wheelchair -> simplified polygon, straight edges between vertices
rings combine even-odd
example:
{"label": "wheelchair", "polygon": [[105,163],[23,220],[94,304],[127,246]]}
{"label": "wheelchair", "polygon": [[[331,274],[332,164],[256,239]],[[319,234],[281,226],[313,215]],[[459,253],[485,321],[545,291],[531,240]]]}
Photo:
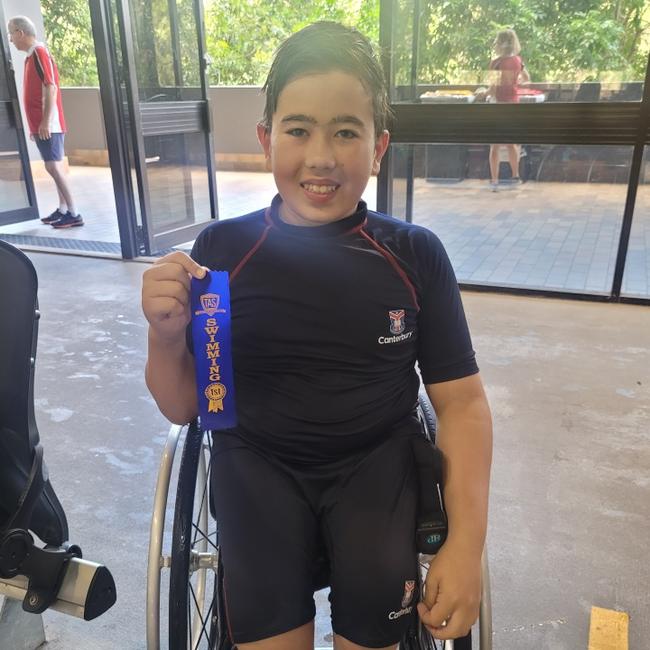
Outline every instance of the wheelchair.
{"label": "wheelchair", "polygon": [[[166,622],[168,622],[168,650],[235,650],[228,637],[225,619],[225,606],[222,587],[223,574],[219,556],[218,529],[210,504],[210,475],[211,435],[200,430],[194,420],[188,425],[171,427],[162,455],[155,493],[148,558],[146,613],[147,650],[160,650]],[[443,642],[434,640],[413,614],[411,627],[400,643],[400,650],[472,650],[471,634],[461,639]],[[480,650],[492,650],[492,617],[487,553],[484,549],[482,560],[482,590],[479,621]],[[418,413],[426,440],[435,442],[436,421],[433,409],[426,394],[419,396]],[[314,567],[314,592],[328,586],[326,559],[322,558]],[[173,475],[177,482],[172,525],[166,528],[166,516]],[[420,555],[420,589],[426,575],[431,557]],[[173,464],[182,440],[181,463]]]}
{"label": "wheelchair", "polygon": [[116,589],[112,575],[105,566],[82,559],[81,549],[68,541],[69,533],[66,516],[50,482],[34,414],[34,378],[39,316],[37,293],[39,280],[31,262],[20,250],[0,240],[0,398],[0,595],[22,601],[22,610],[38,615],[49,608],[90,621],[106,611],[116,602]]}

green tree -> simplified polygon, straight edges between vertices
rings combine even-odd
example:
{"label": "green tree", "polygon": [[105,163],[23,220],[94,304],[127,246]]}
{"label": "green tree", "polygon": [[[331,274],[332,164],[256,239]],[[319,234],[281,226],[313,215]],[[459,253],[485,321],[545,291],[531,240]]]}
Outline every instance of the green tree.
{"label": "green tree", "polygon": [[46,40],[59,68],[61,82],[62,86],[98,86],[98,78],[88,0],[41,0],[41,5],[45,26]]}
{"label": "green tree", "polygon": [[[650,0],[450,0],[430,0],[422,4],[418,79],[427,83],[480,83],[492,55],[491,44],[497,31],[505,27],[515,27],[522,43],[522,53],[534,81],[580,82],[584,80],[621,81],[644,79],[650,45]],[[379,0],[216,0],[204,0],[207,50],[212,60],[210,83],[226,85],[258,85],[263,82],[275,49],[282,40],[305,25],[320,19],[337,20],[358,28],[376,44],[379,30]],[[63,84],[73,86],[98,85],[88,0],[42,0],[47,41],[58,63]],[[396,21],[394,57],[398,84],[409,84],[412,41],[412,0],[394,0]],[[191,0],[177,0],[179,14],[182,68],[186,83],[198,83]],[[156,77],[159,83],[174,83],[168,24],[160,12],[156,21]],[[134,1],[134,10],[143,5],[141,0]]]}
{"label": "green tree", "polygon": [[288,35],[317,20],[334,20],[360,28],[371,40],[378,42],[379,0],[312,0],[308,3],[284,0],[219,0],[206,3],[206,31],[207,49],[213,63],[210,73],[212,84],[229,85],[259,85],[263,83],[275,49]]}
{"label": "green tree", "polygon": [[492,42],[498,30],[511,27],[516,30],[522,44],[522,55],[534,81],[563,81],[606,80],[613,73],[617,81],[643,80],[648,58],[648,36],[650,32],[650,6],[646,0],[572,0],[571,4],[556,0],[501,0],[497,3],[486,0],[443,0],[426,3],[421,22],[419,80],[436,83],[480,82],[492,54]]}

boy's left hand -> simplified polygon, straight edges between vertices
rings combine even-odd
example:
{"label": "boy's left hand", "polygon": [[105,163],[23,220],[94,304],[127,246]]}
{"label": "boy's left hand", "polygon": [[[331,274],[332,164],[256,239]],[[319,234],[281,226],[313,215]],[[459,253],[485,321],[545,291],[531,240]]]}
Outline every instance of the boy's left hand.
{"label": "boy's left hand", "polygon": [[435,638],[443,640],[463,637],[469,632],[479,613],[481,593],[481,555],[455,546],[448,540],[431,562],[427,575],[424,599],[417,606],[422,623]]}

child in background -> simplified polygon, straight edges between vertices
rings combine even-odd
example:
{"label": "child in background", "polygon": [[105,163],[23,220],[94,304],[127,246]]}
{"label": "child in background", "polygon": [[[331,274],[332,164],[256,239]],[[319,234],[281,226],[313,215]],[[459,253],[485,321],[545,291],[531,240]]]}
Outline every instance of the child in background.
{"label": "child in background", "polygon": [[[496,57],[490,62],[489,69],[496,72],[496,78],[486,93],[487,97],[492,98],[498,103],[519,103],[517,89],[520,83],[526,83],[531,80],[520,55],[521,47],[517,35],[513,29],[507,29],[499,32],[493,44]],[[519,160],[520,150],[519,145],[508,143],[510,144],[491,144],[489,157],[491,178],[490,184],[492,191],[497,191],[499,182],[500,152],[502,147],[506,149],[514,183],[520,182],[519,171]]]}

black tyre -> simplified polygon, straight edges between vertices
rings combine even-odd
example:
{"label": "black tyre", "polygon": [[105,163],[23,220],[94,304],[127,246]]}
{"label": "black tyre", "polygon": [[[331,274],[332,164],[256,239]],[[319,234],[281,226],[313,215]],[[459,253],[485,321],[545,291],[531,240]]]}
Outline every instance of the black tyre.
{"label": "black tyre", "polygon": [[423,426],[425,437],[433,443],[435,443],[436,430],[437,426],[437,421],[435,412],[428,397],[425,393],[420,393],[418,397],[418,415]]}
{"label": "black tyre", "polygon": [[217,572],[218,556],[216,525],[209,515],[210,457],[210,436],[205,436],[194,421],[189,425],[183,450],[179,472],[173,525],[169,595],[169,650],[212,650],[217,648],[218,626],[216,605],[218,588]]}

